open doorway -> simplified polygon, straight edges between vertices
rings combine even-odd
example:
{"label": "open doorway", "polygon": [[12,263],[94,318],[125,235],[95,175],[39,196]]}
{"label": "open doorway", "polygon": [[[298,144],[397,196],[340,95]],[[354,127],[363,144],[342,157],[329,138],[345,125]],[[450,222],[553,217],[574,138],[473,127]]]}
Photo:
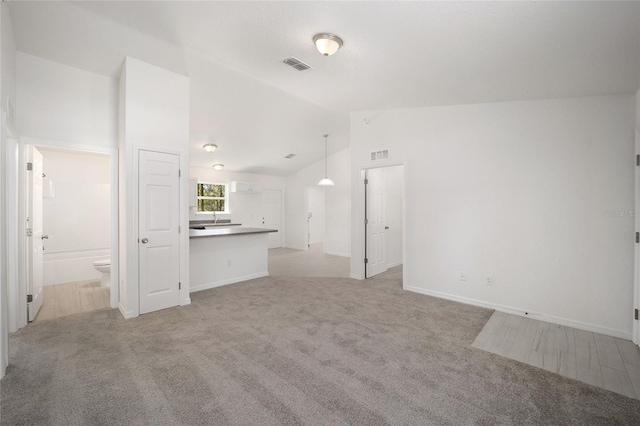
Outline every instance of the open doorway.
{"label": "open doorway", "polygon": [[403,260],[403,166],[388,166],[365,170],[365,278],[370,278],[385,272],[389,269],[402,265]]}
{"label": "open doorway", "polygon": [[310,250],[313,247],[314,250],[324,252],[325,232],[325,188],[318,186],[308,186],[307,191],[307,245]]}
{"label": "open doorway", "polygon": [[27,163],[25,186],[27,245],[25,264],[27,273],[27,313],[29,322],[38,322],[111,307],[113,284],[111,262],[113,237],[112,178],[112,158],[108,153],[90,152],[56,147],[26,145]]}

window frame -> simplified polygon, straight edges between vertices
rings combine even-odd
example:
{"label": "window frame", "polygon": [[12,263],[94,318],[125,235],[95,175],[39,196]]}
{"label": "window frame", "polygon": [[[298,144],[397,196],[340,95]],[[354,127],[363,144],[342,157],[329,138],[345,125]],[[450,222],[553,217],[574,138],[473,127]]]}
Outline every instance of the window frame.
{"label": "window frame", "polygon": [[[196,214],[201,215],[225,214],[229,214],[229,193],[230,185],[226,183],[218,182],[211,182],[197,181],[196,188]],[[198,195],[200,191],[199,190],[199,186],[204,184],[207,185],[218,185],[224,187],[224,197],[218,197],[202,196]],[[199,210],[199,200],[224,200],[225,211],[203,211]]]}

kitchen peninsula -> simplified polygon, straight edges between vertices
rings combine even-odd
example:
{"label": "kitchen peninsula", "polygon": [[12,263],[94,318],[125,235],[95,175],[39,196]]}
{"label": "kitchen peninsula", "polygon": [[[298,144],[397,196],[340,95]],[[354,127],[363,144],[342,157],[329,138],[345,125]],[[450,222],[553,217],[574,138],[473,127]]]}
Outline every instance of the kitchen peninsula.
{"label": "kitchen peninsula", "polygon": [[189,231],[190,245],[190,291],[193,292],[256,278],[268,276],[268,233],[278,231],[274,229],[243,227],[238,224],[223,223],[210,225],[192,226]]}

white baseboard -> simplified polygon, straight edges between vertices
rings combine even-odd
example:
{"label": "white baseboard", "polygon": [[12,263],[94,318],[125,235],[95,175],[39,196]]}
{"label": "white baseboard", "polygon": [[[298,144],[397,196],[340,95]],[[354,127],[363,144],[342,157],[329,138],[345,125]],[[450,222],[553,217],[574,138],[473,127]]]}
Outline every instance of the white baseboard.
{"label": "white baseboard", "polygon": [[192,304],[191,303],[191,299],[189,298],[185,298],[187,299],[184,299],[180,306],[184,306]]}
{"label": "white baseboard", "polygon": [[330,251],[326,251],[323,253],[330,255],[350,258],[352,256],[348,253],[338,252]]}
{"label": "white baseboard", "polygon": [[134,315],[133,312],[129,311],[127,312],[123,306],[121,305],[123,304],[118,304],[118,308],[121,314],[124,318],[125,319],[130,319],[135,317],[138,315]]}
{"label": "white baseboard", "polygon": [[436,291],[410,286],[404,286],[405,290],[439,298],[476,306],[487,308],[506,313],[535,319],[547,322],[602,334],[620,338],[627,340],[631,340],[631,333],[598,325],[555,316],[537,312],[527,311],[520,309],[478,300]]}
{"label": "white baseboard", "polygon": [[387,264],[387,269],[392,268],[403,264],[402,260],[401,260]]}
{"label": "white baseboard", "polygon": [[216,282],[203,284],[195,286],[191,286],[190,293],[205,290],[222,286],[235,283],[263,277],[268,276],[268,271],[259,273],[237,277],[231,279],[223,280]]}
{"label": "white baseboard", "polygon": [[349,278],[358,280],[362,280],[361,276],[359,274],[355,273],[350,273]]}

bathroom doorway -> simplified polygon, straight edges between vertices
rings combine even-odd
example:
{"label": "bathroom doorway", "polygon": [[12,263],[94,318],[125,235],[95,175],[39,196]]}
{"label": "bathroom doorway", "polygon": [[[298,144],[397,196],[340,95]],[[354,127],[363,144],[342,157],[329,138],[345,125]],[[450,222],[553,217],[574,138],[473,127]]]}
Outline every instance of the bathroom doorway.
{"label": "bathroom doorway", "polygon": [[[91,311],[113,307],[117,299],[117,291],[112,291],[118,279],[112,278],[113,216],[113,157],[107,152],[95,152],[56,147],[47,145],[33,146],[42,156],[41,186],[42,190],[42,233],[36,237],[42,240],[42,280],[41,307],[38,311],[28,315],[30,322],[39,322]],[[30,183],[34,179],[27,179],[25,194],[28,206],[33,187]],[[33,253],[27,252],[26,266],[32,264],[36,257]],[[27,271],[27,289],[32,288],[32,278]],[[33,172],[27,167],[26,176]],[[27,228],[30,219],[27,214]]]}

